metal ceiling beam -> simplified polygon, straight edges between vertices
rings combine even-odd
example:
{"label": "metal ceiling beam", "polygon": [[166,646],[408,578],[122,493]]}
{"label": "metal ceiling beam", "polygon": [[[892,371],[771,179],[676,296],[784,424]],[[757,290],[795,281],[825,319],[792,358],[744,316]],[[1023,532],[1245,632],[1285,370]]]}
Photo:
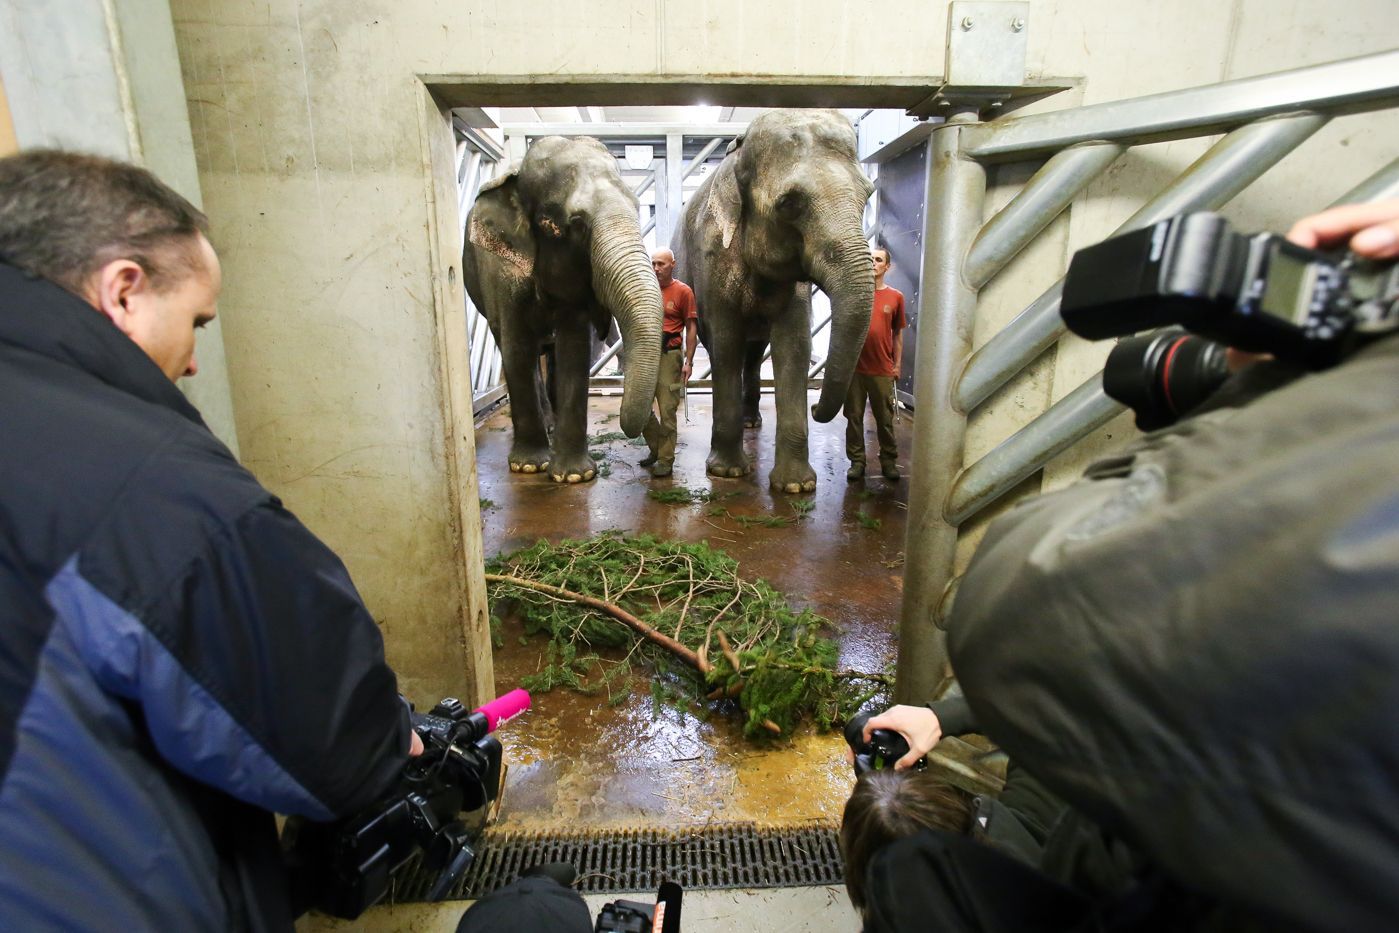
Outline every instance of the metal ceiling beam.
{"label": "metal ceiling beam", "polygon": [[733,138],[747,129],[747,124],[734,122],[707,124],[669,123],[637,123],[507,123],[502,126],[507,135],[517,135],[529,137],[584,135],[598,138],[623,137],[663,140],[669,135],[678,133],[684,136]]}
{"label": "metal ceiling beam", "polygon": [[474,147],[480,150],[490,159],[498,161],[505,157],[505,151],[498,142],[478,128],[470,125],[458,115],[454,113],[452,122],[454,129],[459,136],[471,142]]}

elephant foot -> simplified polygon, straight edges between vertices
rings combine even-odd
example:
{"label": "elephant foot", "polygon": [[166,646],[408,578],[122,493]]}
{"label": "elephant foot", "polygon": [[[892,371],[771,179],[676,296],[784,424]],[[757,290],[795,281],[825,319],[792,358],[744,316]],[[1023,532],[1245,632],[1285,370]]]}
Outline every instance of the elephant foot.
{"label": "elephant foot", "polygon": [[531,474],[544,472],[549,466],[551,458],[547,448],[543,449],[520,447],[512,450],[508,457],[509,463],[509,468],[512,473],[520,473]]}
{"label": "elephant foot", "polygon": [[709,475],[727,478],[735,478],[743,476],[750,472],[751,466],[746,456],[740,453],[736,458],[730,459],[711,453],[707,459],[706,466]]}
{"label": "elephant foot", "polygon": [[758,428],[762,426],[762,418],[760,414],[755,414],[751,416],[744,415],[743,423],[744,429],[751,428]]}
{"label": "elephant foot", "polygon": [[597,465],[585,450],[581,455],[563,454],[556,453],[552,459],[550,473],[553,482],[575,484],[593,480],[597,474]]}
{"label": "elephant foot", "polygon": [[775,464],[769,479],[770,489],[788,494],[811,493],[816,489],[817,481],[815,472],[806,461]]}

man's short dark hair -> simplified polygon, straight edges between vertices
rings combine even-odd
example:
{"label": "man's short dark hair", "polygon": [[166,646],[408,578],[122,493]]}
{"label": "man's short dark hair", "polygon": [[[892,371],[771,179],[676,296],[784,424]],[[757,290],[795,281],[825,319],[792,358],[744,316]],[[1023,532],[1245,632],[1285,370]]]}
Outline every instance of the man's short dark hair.
{"label": "man's short dark hair", "polygon": [[928,828],[963,834],[969,832],[973,815],[972,797],[933,772],[874,770],[861,775],[845,807],[840,830],[840,847],[845,866],[845,881],[852,905],[863,914],[865,906],[865,873],[875,853],[888,843]]}
{"label": "man's short dark hair", "polygon": [[92,275],[110,261],[126,258],[142,266],[155,289],[163,291],[178,284],[188,273],[203,268],[196,237],[208,232],[206,216],[144,168],[102,157],[56,150],[34,150],[0,159],[0,258],[26,272],[45,278],[81,296]]}
{"label": "man's short dark hair", "polygon": [[877,245],[871,248],[871,252],[880,252],[884,254],[884,258],[887,264],[892,264],[892,258],[888,248],[881,245]]}

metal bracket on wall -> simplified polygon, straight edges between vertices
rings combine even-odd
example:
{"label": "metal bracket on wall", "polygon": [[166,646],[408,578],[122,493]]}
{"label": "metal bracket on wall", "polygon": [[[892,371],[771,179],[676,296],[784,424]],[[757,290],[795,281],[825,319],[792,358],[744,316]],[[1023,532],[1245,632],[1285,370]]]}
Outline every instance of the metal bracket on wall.
{"label": "metal bracket on wall", "polygon": [[947,115],[949,111],[975,109],[981,116],[997,116],[1030,102],[1067,89],[1069,85],[1047,82],[1026,82],[1025,75],[1029,27],[1029,3],[1024,0],[955,0],[949,5],[944,80],[937,91],[908,111],[912,115],[926,118]]}

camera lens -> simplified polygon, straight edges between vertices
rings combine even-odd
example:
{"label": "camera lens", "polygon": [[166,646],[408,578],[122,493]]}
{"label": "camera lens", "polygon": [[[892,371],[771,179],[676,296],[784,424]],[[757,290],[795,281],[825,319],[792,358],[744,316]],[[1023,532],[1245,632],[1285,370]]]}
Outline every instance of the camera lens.
{"label": "camera lens", "polygon": [[1169,426],[1197,407],[1216,391],[1229,376],[1225,348],[1222,344],[1174,329],[1159,333],[1125,338],[1118,343],[1109,356],[1103,370],[1104,393],[1134,410],[1139,429],[1150,431]]}

